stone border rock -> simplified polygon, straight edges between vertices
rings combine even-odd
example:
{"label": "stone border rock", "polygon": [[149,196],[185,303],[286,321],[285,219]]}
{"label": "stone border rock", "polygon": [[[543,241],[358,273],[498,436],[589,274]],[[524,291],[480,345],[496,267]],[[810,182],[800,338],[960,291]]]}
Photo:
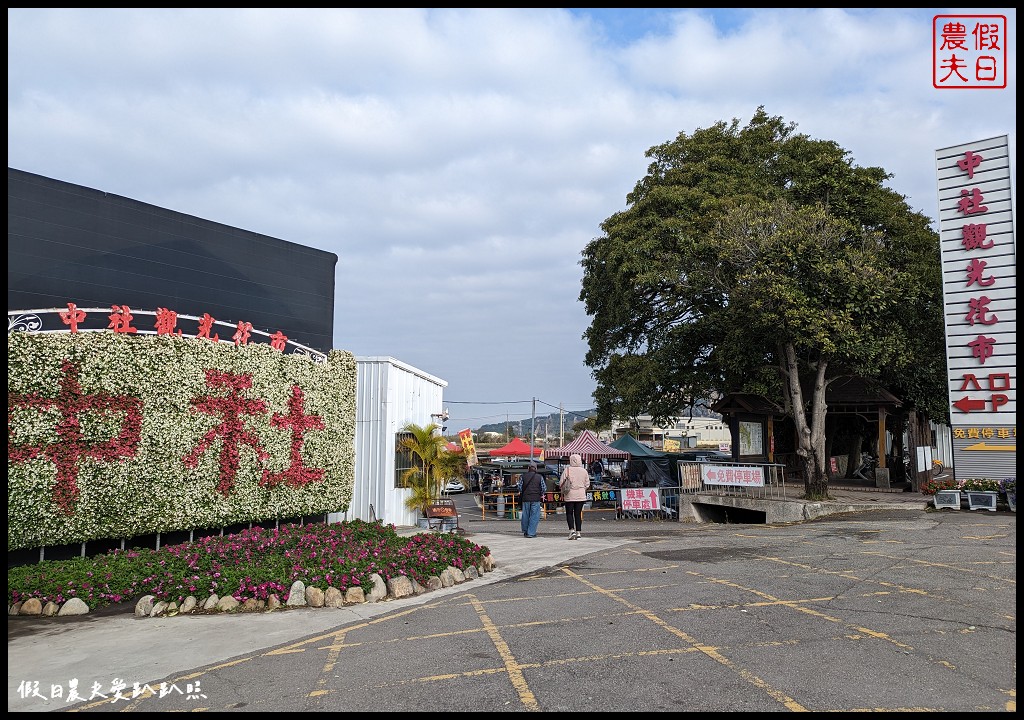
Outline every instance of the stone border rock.
{"label": "stone border rock", "polygon": [[[439,576],[429,576],[425,587],[409,576],[399,576],[386,581],[376,572],[371,577],[373,586],[368,594],[359,586],[343,590],[329,586],[326,592],[316,587],[307,587],[300,580],[293,583],[283,604],[276,595],[271,595],[266,601],[249,599],[241,603],[232,596],[211,595],[201,602],[194,596],[187,597],[179,607],[177,603],[158,600],[152,595],[145,595],[137,601],[134,610],[135,617],[165,617],[189,614],[228,612],[240,613],[253,612],[266,612],[293,607],[336,608],[358,604],[398,599],[456,585],[492,571],[496,566],[491,555],[486,555],[477,566],[471,565],[464,570],[449,565]],[[79,598],[70,599],[60,606],[51,601],[44,604],[37,598],[30,598],[8,606],[9,616],[71,616],[88,614],[90,610],[87,604]]]}

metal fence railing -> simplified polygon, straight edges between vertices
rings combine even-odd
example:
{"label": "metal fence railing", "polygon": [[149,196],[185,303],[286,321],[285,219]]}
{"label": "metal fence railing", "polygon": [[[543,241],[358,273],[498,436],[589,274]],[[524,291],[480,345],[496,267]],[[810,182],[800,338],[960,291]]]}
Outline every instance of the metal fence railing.
{"label": "metal fence railing", "polygon": [[776,463],[707,463],[679,461],[678,466],[681,483],[681,492],[689,494],[704,494],[746,497],[760,499],[786,499],[787,493],[785,478],[785,465]]}
{"label": "metal fence railing", "polygon": [[[757,499],[786,499],[785,465],[777,463],[716,463],[677,461],[678,484],[640,487],[625,486],[589,490],[583,512],[615,512],[615,519],[659,521],[680,521],[685,514],[680,508],[698,494]],[[514,519],[518,517],[519,501],[517,492],[502,493],[475,493],[477,504],[481,510],[481,519]],[[561,493],[550,491],[544,495],[542,518],[551,518],[560,513],[562,502]]]}
{"label": "metal fence railing", "polygon": [[677,465],[678,485],[659,484],[655,487],[623,487],[618,490],[616,519],[663,521],[680,521],[686,514],[684,504],[698,494],[759,499],[786,499],[785,465],[776,463],[710,463],[679,461]]}

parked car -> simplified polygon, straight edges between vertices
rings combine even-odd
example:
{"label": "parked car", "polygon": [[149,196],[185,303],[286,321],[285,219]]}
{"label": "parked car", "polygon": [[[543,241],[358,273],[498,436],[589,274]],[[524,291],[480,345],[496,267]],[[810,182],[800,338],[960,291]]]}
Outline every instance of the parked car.
{"label": "parked car", "polygon": [[694,450],[688,450],[678,453],[678,459],[691,462],[732,462],[732,456],[728,453],[716,450],[708,449],[698,449]]}
{"label": "parked car", "polygon": [[448,481],[444,487],[444,492],[447,494],[454,494],[466,492],[465,484],[461,480],[453,479]]}

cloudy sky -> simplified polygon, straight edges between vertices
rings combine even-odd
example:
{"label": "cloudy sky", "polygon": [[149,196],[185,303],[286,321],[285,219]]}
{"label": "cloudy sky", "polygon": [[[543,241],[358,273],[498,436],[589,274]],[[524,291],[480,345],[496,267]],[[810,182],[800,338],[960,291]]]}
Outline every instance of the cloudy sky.
{"label": "cloudy sky", "polygon": [[[814,138],[837,141],[859,165],[881,166],[894,175],[889,184],[929,217],[937,217],[934,154],[938,148],[1007,134],[1015,150],[1016,27],[1013,9],[558,9],[8,9],[8,162],[11,167],[337,253],[334,346],[362,356],[389,355],[445,380],[449,431],[529,417],[535,399],[538,415],[592,408],[594,381],[584,362],[587,316],[579,300],[582,250],[646,172],[648,148],[723,121],[748,122],[760,104]],[[933,87],[933,16],[1005,15],[1007,89]]]}

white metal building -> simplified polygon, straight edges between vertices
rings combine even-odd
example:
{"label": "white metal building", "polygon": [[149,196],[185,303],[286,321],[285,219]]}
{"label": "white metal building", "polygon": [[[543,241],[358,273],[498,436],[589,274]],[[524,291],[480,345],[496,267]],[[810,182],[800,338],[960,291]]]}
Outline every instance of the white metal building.
{"label": "white metal building", "polygon": [[391,357],[356,357],[357,371],[354,487],[352,502],[346,513],[330,513],[328,522],[377,519],[399,526],[416,525],[417,512],[406,509],[405,499],[411,491],[397,486],[396,469],[397,435],[407,423],[425,426],[442,418],[443,391],[447,382]]}
{"label": "white metal building", "polygon": [[679,449],[699,447],[720,447],[724,445],[731,445],[731,436],[729,428],[722,418],[695,417],[691,418],[687,417],[672,419],[664,426],[654,425],[651,416],[642,416],[637,417],[638,428],[628,421],[614,420],[609,440],[617,439],[628,433],[633,435],[635,439],[657,450],[665,450],[666,441],[675,441]]}

